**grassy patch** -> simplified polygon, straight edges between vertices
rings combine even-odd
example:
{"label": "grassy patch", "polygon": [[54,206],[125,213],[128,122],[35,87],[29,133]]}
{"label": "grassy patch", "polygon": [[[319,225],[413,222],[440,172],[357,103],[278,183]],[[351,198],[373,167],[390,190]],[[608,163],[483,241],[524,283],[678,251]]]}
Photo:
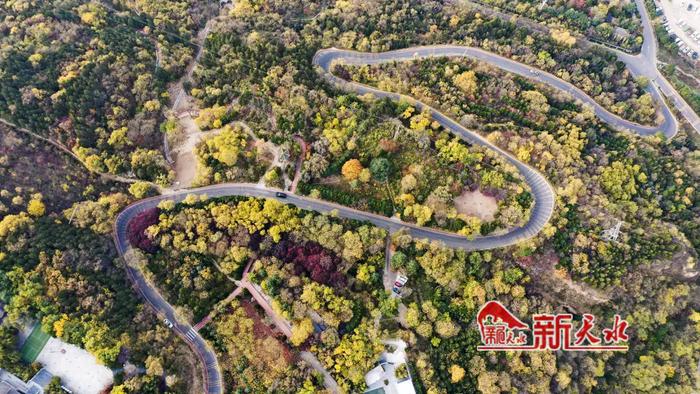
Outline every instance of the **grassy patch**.
{"label": "grassy patch", "polygon": [[50,338],[48,334],[42,331],[40,324],[36,324],[33,329],[31,333],[27,339],[22,347],[21,352],[22,360],[30,364],[34,362]]}

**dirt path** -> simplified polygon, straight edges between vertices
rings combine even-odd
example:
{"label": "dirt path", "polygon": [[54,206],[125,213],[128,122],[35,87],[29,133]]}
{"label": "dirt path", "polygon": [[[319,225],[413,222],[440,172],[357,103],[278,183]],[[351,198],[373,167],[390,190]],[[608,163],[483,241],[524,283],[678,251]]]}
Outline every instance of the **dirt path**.
{"label": "dirt path", "polygon": [[175,179],[177,188],[186,188],[191,187],[196,177],[198,164],[194,152],[195,147],[206,137],[213,137],[222,131],[222,129],[203,131],[199,129],[190,113],[182,115],[179,119],[179,124],[185,129],[187,138],[172,152],[175,153]]}
{"label": "dirt path", "polygon": [[302,166],[306,156],[307,150],[307,145],[305,141],[299,136],[294,136],[294,139],[299,143],[301,148],[301,152],[299,156],[296,161],[295,174],[294,178],[289,189],[292,193],[296,193],[297,186],[301,176],[301,172]]}
{"label": "dirt path", "polygon": [[194,122],[193,113],[198,112],[193,103],[190,96],[186,93],[183,85],[186,81],[190,81],[195,67],[201,56],[203,51],[203,44],[214,20],[216,20],[216,16],[206,22],[205,27],[199,31],[195,40],[198,47],[196,55],[188,66],[185,74],[173,85],[168,90],[172,100],[171,105],[171,110],[177,118],[179,125],[183,128],[186,138],[184,142],[173,151],[176,155],[174,161],[171,155],[171,149],[168,143],[167,135],[164,133],[164,149],[166,158],[171,164],[174,163],[176,176],[175,183],[175,188],[186,188],[191,186],[196,176],[196,168],[197,164],[193,152],[195,146],[200,141],[202,132]]}
{"label": "dirt path", "polygon": [[[281,169],[287,163],[283,163],[280,159],[280,147],[269,141],[263,140],[257,137],[252,131],[252,130],[248,124],[242,121],[236,121],[231,124],[240,126],[250,137],[253,140],[257,147],[263,147],[273,154],[273,158],[266,172],[271,170],[278,165]],[[284,184],[283,188],[285,190],[290,181],[285,172],[283,170],[283,178]],[[260,178],[257,183],[262,186],[265,186],[264,178]]]}
{"label": "dirt path", "polygon": [[263,308],[265,312],[275,324],[282,333],[290,339],[292,335],[291,330],[291,324],[276,314],[272,308],[271,303],[258,287],[258,286],[246,280],[240,283],[248,290],[259,305]]}
{"label": "dirt path", "polygon": [[176,175],[175,179],[177,187],[185,188],[191,186],[196,174],[196,159],[194,155],[194,149],[201,137],[201,132],[190,115],[188,114],[178,119],[179,123],[184,130],[187,137],[184,142],[173,151],[175,154],[175,171]]}
{"label": "dirt path", "polygon": [[[194,152],[195,147],[205,138],[211,137],[216,135],[224,129],[222,128],[213,130],[203,131],[197,126],[192,116],[195,110],[189,110],[184,112],[177,118],[180,125],[185,131],[186,139],[172,151],[175,155],[175,182],[176,188],[187,188],[191,187],[196,177],[198,164]],[[256,147],[260,147],[270,152],[273,157],[269,166],[268,171],[277,166],[282,167],[284,163],[280,160],[280,148],[272,143],[258,138],[247,123],[240,121],[235,121],[230,123],[233,127],[237,126],[244,130],[252,140]],[[283,178],[285,187],[291,182],[283,171]],[[257,181],[259,185],[264,186],[264,178]],[[183,102],[190,102],[190,97],[186,95]]]}
{"label": "dirt path", "polygon": [[[193,106],[191,99],[184,89],[184,82],[190,81],[194,70],[203,52],[203,45],[208,34],[211,28],[211,24],[216,20],[218,16],[214,16],[206,22],[204,28],[198,32],[194,42],[197,47],[197,52],[188,66],[184,75],[174,84],[168,88],[168,92],[171,99],[171,111],[175,113],[184,129],[189,141],[189,135],[194,132],[199,130],[194,123],[189,111]],[[164,132],[163,137],[164,154],[168,162],[172,164],[175,163],[176,171],[179,175],[178,164],[171,156],[170,148],[167,136]],[[183,167],[179,168],[185,172],[182,180],[176,179],[181,187],[183,180],[191,182],[194,177],[194,169],[188,170]],[[184,110],[186,120],[184,121],[180,116]],[[191,159],[187,157],[183,159]],[[186,140],[185,144],[189,143]]]}
{"label": "dirt path", "polygon": [[103,181],[111,181],[125,183],[129,184],[137,182],[147,182],[161,193],[166,193],[170,190],[160,186],[152,182],[145,181],[138,179],[107,173],[102,173],[89,170],[89,169],[85,162],[67,147],[59,142],[55,141],[54,140],[40,135],[30,130],[18,126],[4,119],[0,119],[0,123],[1,123],[8,127],[31,136],[47,143],[55,147],[64,153],[68,155],[77,161],[89,171],[100,176]]}
{"label": "dirt path", "polygon": [[330,374],[321,364],[319,360],[311,353],[307,351],[302,351],[304,352],[300,352],[300,357],[305,361],[315,370],[322,374],[324,381],[324,386],[333,393],[342,393],[337,383]]}
{"label": "dirt path", "polygon": [[169,89],[170,96],[173,100],[171,110],[176,111],[181,110],[180,103],[182,98],[187,96],[183,87],[185,81],[190,81],[194,70],[203,52],[203,44],[211,28],[211,24],[216,20],[218,16],[215,16],[207,21],[204,28],[198,32],[195,41],[195,45],[197,45],[197,53],[188,66],[184,75],[172,86]]}
{"label": "dirt path", "polygon": [[[248,282],[248,273],[254,260],[250,258],[242,274],[242,281],[235,281],[237,287],[223,300],[217,304],[228,304],[241,294],[244,289],[246,288],[245,283]],[[211,321],[213,317],[213,311],[209,311],[211,312],[206,316],[198,323],[193,327],[197,331],[199,330]],[[221,270],[220,269],[217,263],[217,269]],[[227,278],[232,279],[228,275]]]}

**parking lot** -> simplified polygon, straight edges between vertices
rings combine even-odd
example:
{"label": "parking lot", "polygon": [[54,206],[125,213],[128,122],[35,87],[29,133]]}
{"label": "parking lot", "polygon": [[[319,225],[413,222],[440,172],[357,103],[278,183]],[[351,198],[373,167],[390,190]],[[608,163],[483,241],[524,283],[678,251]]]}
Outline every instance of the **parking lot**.
{"label": "parking lot", "polygon": [[663,17],[665,17],[664,26],[668,32],[676,36],[676,43],[679,48],[679,54],[693,58],[697,60],[700,49],[700,0],[677,0],[673,1],[669,0],[656,1],[656,5],[663,13]]}

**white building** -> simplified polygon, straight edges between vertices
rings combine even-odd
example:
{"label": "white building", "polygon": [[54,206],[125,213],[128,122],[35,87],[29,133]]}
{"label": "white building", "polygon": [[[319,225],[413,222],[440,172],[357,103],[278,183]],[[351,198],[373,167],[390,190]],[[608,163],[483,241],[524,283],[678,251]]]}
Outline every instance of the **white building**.
{"label": "white building", "polygon": [[377,366],[365,375],[365,381],[368,388],[364,394],[415,394],[415,390],[413,385],[411,376],[406,361],[406,352],[405,354],[406,343],[401,340],[386,340],[384,345],[389,345],[397,348],[392,352],[383,352],[380,357],[380,360]]}
{"label": "white building", "polygon": [[51,374],[43,368],[35,374],[36,375],[26,383],[13,374],[5,370],[0,368],[0,394],[44,394],[44,389],[50,382],[52,378],[52,374]]}

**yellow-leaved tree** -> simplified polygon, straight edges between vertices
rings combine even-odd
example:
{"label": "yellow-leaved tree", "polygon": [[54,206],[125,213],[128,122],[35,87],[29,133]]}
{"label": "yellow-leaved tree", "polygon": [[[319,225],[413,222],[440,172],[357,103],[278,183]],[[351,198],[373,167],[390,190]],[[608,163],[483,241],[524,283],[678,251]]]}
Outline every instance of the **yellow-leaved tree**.
{"label": "yellow-leaved tree", "polygon": [[348,181],[352,181],[358,179],[363,169],[363,167],[360,161],[356,159],[350,159],[344,163],[342,167],[341,172],[344,178]]}

